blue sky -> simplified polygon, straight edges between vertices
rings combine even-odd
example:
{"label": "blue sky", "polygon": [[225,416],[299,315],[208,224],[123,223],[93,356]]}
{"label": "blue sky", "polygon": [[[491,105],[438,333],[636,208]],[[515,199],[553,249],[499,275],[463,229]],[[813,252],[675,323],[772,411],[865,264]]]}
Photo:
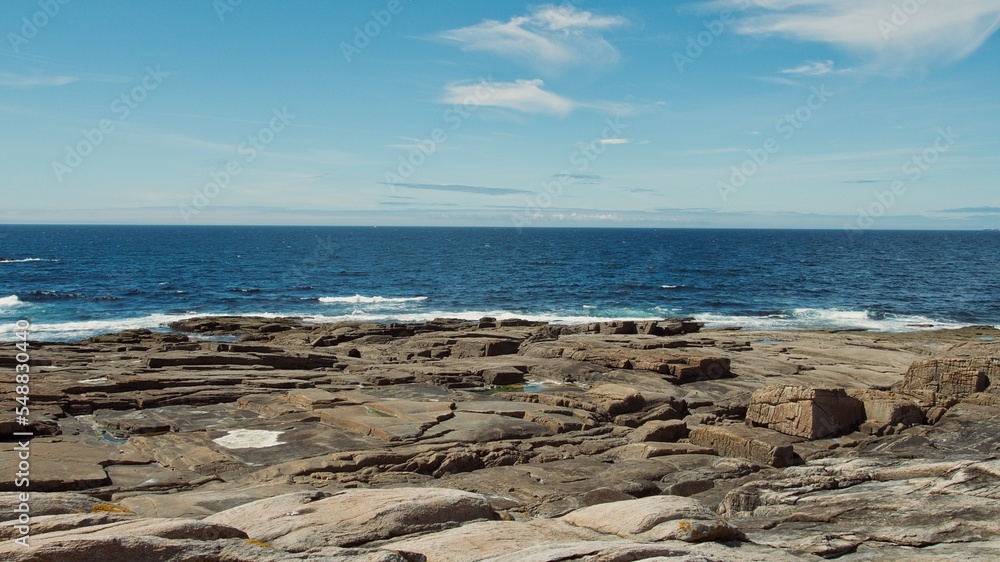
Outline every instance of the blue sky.
{"label": "blue sky", "polygon": [[536,3],[385,0],[362,2],[272,2],[241,0],[153,2],[6,1],[0,9],[0,84],[2,223],[35,223],[593,226],[626,227],[970,228],[999,227],[1000,83],[1000,0],[772,0]]}

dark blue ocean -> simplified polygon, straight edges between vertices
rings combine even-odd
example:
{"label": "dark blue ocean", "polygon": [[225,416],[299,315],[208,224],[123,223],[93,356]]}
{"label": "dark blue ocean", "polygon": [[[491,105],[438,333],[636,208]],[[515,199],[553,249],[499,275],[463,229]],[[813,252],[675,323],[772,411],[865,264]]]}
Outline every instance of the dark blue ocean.
{"label": "dark blue ocean", "polygon": [[517,317],[573,323],[599,319],[694,317],[713,326],[743,326],[747,328],[861,328],[885,331],[1000,323],[1000,231],[930,232],[870,231],[850,238],[844,231],[729,230],[264,227],[0,226],[0,299],[0,339],[12,340],[15,321],[29,319],[35,340],[70,340],[128,328],[162,329],[171,320],[206,314],[301,316],[323,322],[347,319],[415,321],[441,317]]}

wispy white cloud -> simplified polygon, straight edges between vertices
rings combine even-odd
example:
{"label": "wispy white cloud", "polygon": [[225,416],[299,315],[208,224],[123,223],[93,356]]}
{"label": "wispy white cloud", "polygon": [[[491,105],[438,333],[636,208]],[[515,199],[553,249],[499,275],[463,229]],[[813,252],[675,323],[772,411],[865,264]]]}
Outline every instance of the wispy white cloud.
{"label": "wispy white cloud", "polygon": [[603,138],[598,141],[602,144],[607,145],[622,145],[629,144],[632,142],[630,139],[620,138]]}
{"label": "wispy white cloud", "polygon": [[[473,82],[456,82],[447,84],[441,102],[448,104],[461,104],[474,97],[480,106],[515,110],[522,113],[555,115],[564,117],[576,109],[589,109],[613,115],[633,115],[638,109],[633,103],[599,100],[579,101],[545,90],[543,81],[539,79],[524,80],[519,79],[512,82],[479,81]],[[489,90],[488,96],[478,93],[485,89]]]}
{"label": "wispy white cloud", "polygon": [[602,31],[626,24],[627,19],[616,16],[600,16],[569,5],[556,6],[549,4],[532,8],[529,14],[512,18],[508,21],[486,20],[478,24],[446,31],[438,34],[438,38],[459,43],[464,50],[485,51],[517,60],[541,71],[553,71],[569,66],[582,64],[609,63],[618,59],[618,51],[602,35]]}
{"label": "wispy white cloud", "polygon": [[[872,66],[880,69],[897,70],[932,62],[950,62],[963,58],[978,49],[1000,26],[1000,0],[963,0],[959,2],[900,2],[896,0],[754,0],[735,27],[739,33],[756,36],[776,35],[796,40],[826,43],[864,56]],[[746,8],[746,0],[723,0],[710,5],[735,5]]]}
{"label": "wispy white cloud", "polygon": [[783,74],[802,76],[821,76],[830,74],[835,72],[840,73],[848,72],[851,69],[836,70],[834,61],[829,60],[823,61],[809,61],[794,67],[783,69],[779,72]]}
{"label": "wispy white cloud", "polygon": [[505,82],[451,83],[446,86],[443,103],[458,104],[476,94],[477,89],[487,86],[493,88],[490,94],[479,101],[481,105],[511,109],[525,113],[567,115],[580,104],[570,99],[544,90],[542,80],[517,80],[513,82]]}
{"label": "wispy white cloud", "polygon": [[54,76],[34,75],[18,74],[7,72],[0,72],[0,87],[14,88],[23,89],[28,88],[51,87],[58,87],[76,82],[80,79],[74,76],[58,75]]}

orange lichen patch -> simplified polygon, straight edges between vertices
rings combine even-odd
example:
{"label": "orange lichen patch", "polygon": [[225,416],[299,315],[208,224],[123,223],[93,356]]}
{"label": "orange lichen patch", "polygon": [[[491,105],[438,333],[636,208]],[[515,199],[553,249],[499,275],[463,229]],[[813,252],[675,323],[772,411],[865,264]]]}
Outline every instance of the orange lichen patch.
{"label": "orange lichen patch", "polygon": [[110,512],[115,513],[123,513],[132,514],[133,512],[127,508],[116,504],[100,503],[93,506],[91,510],[92,513]]}
{"label": "orange lichen patch", "polygon": [[264,548],[268,548],[270,549],[274,547],[264,542],[253,539],[249,539],[245,539],[245,541],[253,545],[258,546]]}

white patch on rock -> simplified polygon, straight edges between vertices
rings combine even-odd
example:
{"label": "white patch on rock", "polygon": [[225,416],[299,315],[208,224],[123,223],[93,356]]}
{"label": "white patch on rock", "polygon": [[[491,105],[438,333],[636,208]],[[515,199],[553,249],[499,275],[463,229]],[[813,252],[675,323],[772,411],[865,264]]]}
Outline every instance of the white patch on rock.
{"label": "white patch on rock", "polygon": [[228,435],[212,440],[217,444],[226,448],[233,449],[258,448],[265,448],[284,444],[284,442],[279,442],[278,437],[284,432],[280,431],[237,429],[235,430],[229,430]]}

